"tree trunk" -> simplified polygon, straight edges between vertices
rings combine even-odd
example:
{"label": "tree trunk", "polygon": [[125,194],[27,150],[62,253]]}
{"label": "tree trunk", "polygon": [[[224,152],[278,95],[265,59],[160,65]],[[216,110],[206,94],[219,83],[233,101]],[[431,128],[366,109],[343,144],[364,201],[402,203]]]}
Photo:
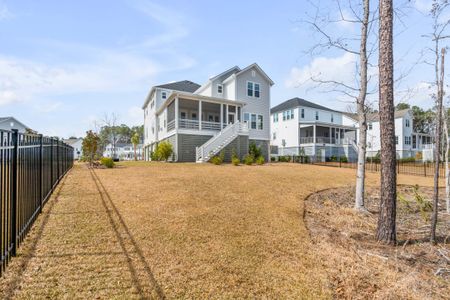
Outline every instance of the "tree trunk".
{"label": "tree trunk", "polygon": [[367,129],[366,110],[365,103],[367,91],[367,69],[368,65],[367,52],[367,39],[369,20],[370,7],[369,6],[369,0],[364,0],[364,13],[363,20],[361,24],[361,33],[360,56],[360,89],[357,101],[357,110],[359,121],[359,132],[358,155],[357,172],[355,198],[355,209],[360,210],[365,210],[364,198],[365,184],[365,168],[366,156],[367,134]]}
{"label": "tree trunk", "polygon": [[449,139],[448,130],[448,126],[447,109],[443,109],[443,130],[445,141],[445,151],[444,155],[445,159],[445,173],[446,195],[446,209],[447,213],[450,213],[450,181],[449,160],[448,155],[450,150]]}
{"label": "tree trunk", "polygon": [[380,22],[379,27],[379,106],[381,146],[381,164],[380,209],[377,232],[376,234],[377,240],[387,244],[396,244],[396,155],[395,136],[394,113],[393,74],[393,0],[380,0],[379,5]]}
{"label": "tree trunk", "polygon": [[[431,227],[430,242],[434,244],[436,243],[436,228],[438,216],[439,185],[439,178],[440,156],[441,143],[442,131],[442,123],[443,93],[444,71],[444,66],[445,50],[443,47],[441,50],[441,56],[440,77],[438,73],[436,74],[437,82],[437,114],[437,120],[435,138],[435,147],[434,151],[435,167],[434,181],[433,204],[433,209],[431,221]],[[436,48],[437,61],[436,62],[436,72],[438,72],[438,62],[439,55]]]}
{"label": "tree trunk", "polygon": [[137,160],[136,146],[136,144],[134,144],[134,145],[134,158],[136,162]]}

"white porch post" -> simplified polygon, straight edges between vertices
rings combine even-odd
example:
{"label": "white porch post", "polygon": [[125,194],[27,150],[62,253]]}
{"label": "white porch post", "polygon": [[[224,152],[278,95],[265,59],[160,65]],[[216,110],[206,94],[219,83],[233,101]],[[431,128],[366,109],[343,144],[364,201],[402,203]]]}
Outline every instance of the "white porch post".
{"label": "white porch post", "polygon": [[220,104],[220,130],[224,129],[223,128],[223,104]]}
{"label": "white porch post", "polygon": [[177,96],[175,99],[175,129],[178,130],[179,122],[179,99]]}
{"label": "white porch post", "polygon": [[226,121],[225,119],[227,126],[228,124],[228,118],[229,108],[227,103],[226,105]]}
{"label": "white porch post", "polygon": [[332,135],[332,130],[330,126],[329,128],[329,144],[332,144],[332,138],[331,133]]}
{"label": "white porch post", "polygon": [[199,110],[198,114],[199,128],[198,126],[199,130],[202,130],[202,101],[199,101]]}
{"label": "white porch post", "polygon": [[316,126],[314,123],[313,128],[313,143],[316,143]]}

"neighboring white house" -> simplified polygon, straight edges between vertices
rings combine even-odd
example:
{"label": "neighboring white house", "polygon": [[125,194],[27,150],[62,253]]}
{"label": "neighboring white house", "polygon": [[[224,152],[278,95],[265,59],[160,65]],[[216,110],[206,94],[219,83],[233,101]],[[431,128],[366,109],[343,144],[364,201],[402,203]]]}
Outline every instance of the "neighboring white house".
{"label": "neighboring white house", "polygon": [[[104,153],[103,151],[103,156],[117,159],[122,160],[134,160],[135,158],[134,146],[133,144],[117,143],[115,146],[115,151],[113,148],[112,144],[108,144],[106,147]],[[143,158],[143,144],[138,144],[136,147],[136,155],[138,160],[142,160]]]}
{"label": "neighboring white house", "polygon": [[12,117],[8,116],[10,117],[0,117],[0,130],[7,130],[9,131],[13,129],[17,129],[19,133],[25,133],[29,128],[21,122],[16,119],[17,118]]}
{"label": "neighboring white house", "polygon": [[74,151],[74,160],[79,160],[82,154],[82,145],[83,139],[81,138],[70,138],[68,139],[64,139],[63,142],[73,147]]}
{"label": "neighboring white house", "polygon": [[268,159],[270,138],[270,88],[274,83],[256,63],[242,69],[236,66],[211,78],[201,86],[190,81],[181,81],[152,87],[143,105],[144,113],[144,149],[145,157],[148,161],[160,141],[167,141],[171,143],[174,149],[174,161],[192,161],[203,162],[208,161],[211,156],[223,151],[228,159],[233,151],[241,157],[248,153],[249,143],[253,142],[260,147],[264,156]]}
{"label": "neighboring white house", "polygon": [[[357,115],[338,111],[298,98],[293,98],[282,103],[271,109],[271,142],[273,155],[300,155],[315,156],[323,160],[333,156],[340,157],[345,156],[350,161],[356,161],[357,157],[359,133]],[[397,144],[397,154],[399,158],[411,157],[424,149],[431,147],[431,136],[413,132],[413,118],[411,110],[403,110],[395,112],[395,129]],[[380,149],[379,126],[378,114],[370,114],[368,120],[367,156],[375,156]]]}

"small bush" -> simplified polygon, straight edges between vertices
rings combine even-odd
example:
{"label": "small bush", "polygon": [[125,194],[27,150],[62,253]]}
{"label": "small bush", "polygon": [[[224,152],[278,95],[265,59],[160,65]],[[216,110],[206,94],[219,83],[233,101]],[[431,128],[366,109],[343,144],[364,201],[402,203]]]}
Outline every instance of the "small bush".
{"label": "small bush", "polygon": [[173,153],[173,146],[168,141],[164,141],[160,143],[159,143],[155,152],[155,157],[156,155],[157,160],[168,161],[168,160],[171,156]]}
{"label": "small bush", "polygon": [[249,154],[253,156],[254,158],[258,157],[262,155],[261,149],[260,148],[256,146],[255,142],[251,142],[249,146]]}
{"label": "small bush", "polygon": [[286,155],[287,156],[279,156],[279,162],[288,162],[290,161],[290,157]]}
{"label": "small bush", "polygon": [[348,158],[344,156],[345,157],[340,157],[340,162],[344,163],[348,163]]}
{"label": "small bush", "polygon": [[113,159],[108,157],[103,157],[100,159],[100,163],[104,166],[108,168],[113,168],[115,164],[114,163]]}
{"label": "small bush", "polygon": [[336,156],[334,155],[333,154],[330,158],[330,162],[337,162],[338,161]]}
{"label": "small bush", "polygon": [[275,162],[276,161],[276,157],[272,156],[270,158],[271,162]]}
{"label": "small bush", "polygon": [[263,165],[265,162],[265,160],[263,156],[258,156],[255,161],[257,165]]}
{"label": "small bush", "polygon": [[221,165],[223,163],[225,154],[224,153],[222,150],[219,155],[216,155],[212,157],[209,161],[210,162],[214,164],[215,165]]}
{"label": "small bush", "polygon": [[238,166],[240,164],[240,160],[237,154],[236,153],[235,149],[233,147],[232,152],[231,161],[234,166]]}
{"label": "small bush", "polygon": [[243,160],[244,164],[248,165],[252,165],[254,161],[254,157],[252,155],[248,154],[246,155],[245,155]]}
{"label": "small bush", "polygon": [[409,162],[415,162],[416,158],[415,160],[415,157],[408,157],[406,158],[402,158],[397,160],[400,162],[406,163]]}

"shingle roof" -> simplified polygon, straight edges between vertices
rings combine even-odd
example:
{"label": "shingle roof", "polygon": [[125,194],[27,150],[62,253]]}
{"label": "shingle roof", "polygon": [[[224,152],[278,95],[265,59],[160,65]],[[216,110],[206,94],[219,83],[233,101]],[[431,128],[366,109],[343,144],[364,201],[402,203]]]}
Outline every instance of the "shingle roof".
{"label": "shingle roof", "polygon": [[272,113],[286,110],[301,106],[309,107],[322,110],[334,112],[335,110],[319,105],[303,99],[297,97],[288,100],[272,108],[271,107],[270,113]]}
{"label": "shingle roof", "polygon": [[156,86],[157,88],[161,88],[179,91],[192,93],[197,90],[200,86],[199,84],[186,80],[182,81],[180,81]]}
{"label": "shingle roof", "polygon": [[[405,109],[401,110],[398,110],[394,112],[394,118],[400,118],[405,116],[410,110],[411,109]],[[370,121],[378,121],[379,119],[379,113],[377,112],[375,113],[371,113],[367,114],[367,120]],[[358,120],[358,114],[354,113],[343,112],[341,113],[355,120]]]}

